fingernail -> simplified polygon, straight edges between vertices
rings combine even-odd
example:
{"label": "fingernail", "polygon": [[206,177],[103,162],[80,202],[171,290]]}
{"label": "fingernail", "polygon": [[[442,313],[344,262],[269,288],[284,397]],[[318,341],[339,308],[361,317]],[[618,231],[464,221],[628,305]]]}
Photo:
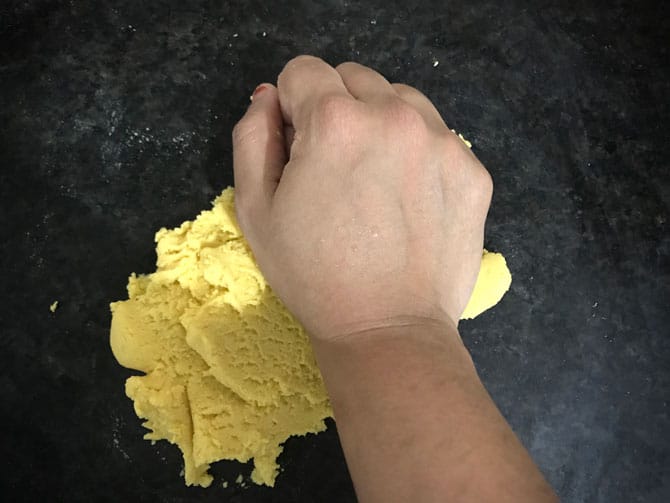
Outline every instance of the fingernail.
{"label": "fingernail", "polygon": [[260,94],[268,88],[266,86],[261,84],[262,85],[257,86],[253,92],[250,98],[251,101],[253,101],[254,97],[258,96]]}

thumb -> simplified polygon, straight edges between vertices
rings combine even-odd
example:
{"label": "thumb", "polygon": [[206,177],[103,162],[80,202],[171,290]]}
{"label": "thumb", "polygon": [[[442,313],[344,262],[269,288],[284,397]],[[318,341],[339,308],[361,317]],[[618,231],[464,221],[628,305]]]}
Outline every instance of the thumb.
{"label": "thumb", "polygon": [[287,160],[285,146],[283,121],[276,87],[270,84],[262,84],[256,88],[251,98],[252,102],[246,113],[233,129],[233,156],[236,212],[242,230],[253,246],[262,226],[267,219],[272,199]]}

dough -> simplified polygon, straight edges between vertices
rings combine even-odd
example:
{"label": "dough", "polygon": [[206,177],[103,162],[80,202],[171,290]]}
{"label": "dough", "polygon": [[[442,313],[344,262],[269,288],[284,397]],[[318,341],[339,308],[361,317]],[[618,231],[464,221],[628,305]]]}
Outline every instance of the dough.
{"label": "dough", "polygon": [[[271,291],[257,267],[235,220],[233,188],[228,188],[214,201],[212,209],[172,230],[161,229],[156,235],[157,269],[149,275],[131,275],[128,284],[128,300],[112,303],[111,348],[120,365],[145,373],[126,380],[126,393],[134,402],[135,411],[149,431],[144,438],[151,440],[165,439],[178,445],[183,454],[185,484],[207,486],[213,481],[208,472],[209,464],[222,459],[254,460],[252,482],[273,486],[278,472],[277,458],[287,437],[325,430],[324,419],[333,415],[306,333]],[[509,287],[511,277],[502,256],[485,252],[475,292],[462,317],[471,318],[495,304]]]}
{"label": "dough", "polygon": [[472,319],[497,304],[508,290],[511,284],[512,278],[503,255],[499,253],[491,253],[484,249],[480,269],[472,295],[465,309],[461,315],[461,319]]}

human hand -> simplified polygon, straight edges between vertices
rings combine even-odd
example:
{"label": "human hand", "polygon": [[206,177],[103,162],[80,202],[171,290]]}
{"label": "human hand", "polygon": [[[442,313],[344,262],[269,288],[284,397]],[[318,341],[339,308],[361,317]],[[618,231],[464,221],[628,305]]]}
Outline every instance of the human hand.
{"label": "human hand", "polygon": [[325,341],[380,328],[438,322],[455,326],[472,292],[481,259],[484,225],[493,186],[487,170],[443,121],[435,107],[422,93],[408,86],[388,83],[379,73],[352,62],[334,68],[314,57],[302,56],[290,61],[279,76],[277,88],[269,84],[260,85],[248,110],[233,131],[236,207],[239,223],[269,284],[312,336]]}

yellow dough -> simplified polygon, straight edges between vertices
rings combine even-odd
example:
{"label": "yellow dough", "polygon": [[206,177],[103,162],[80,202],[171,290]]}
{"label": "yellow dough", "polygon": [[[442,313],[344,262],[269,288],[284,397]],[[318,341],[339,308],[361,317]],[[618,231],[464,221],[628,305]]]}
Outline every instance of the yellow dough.
{"label": "yellow dough", "polygon": [[[112,302],[111,348],[120,365],[145,373],[126,380],[126,393],[134,402],[135,411],[150,431],[144,436],[151,441],[165,439],[178,445],[183,454],[185,484],[207,486],[213,481],[208,472],[209,464],[222,459],[253,460],[252,482],[273,486],[278,473],[277,459],[287,437],[325,430],[324,419],[333,415],[306,333],[271,291],[257,267],[235,220],[233,188],[228,188],[214,201],[212,209],[172,230],[161,229],[156,235],[157,267],[154,273],[129,277],[127,301]],[[471,318],[498,302],[511,283],[511,278],[502,255],[485,252],[476,287],[462,318]]]}
{"label": "yellow dough", "polygon": [[474,289],[470,299],[465,309],[461,315],[461,319],[472,319],[497,304],[508,290],[511,284],[512,278],[503,255],[499,253],[493,253],[484,249],[480,268]]}

